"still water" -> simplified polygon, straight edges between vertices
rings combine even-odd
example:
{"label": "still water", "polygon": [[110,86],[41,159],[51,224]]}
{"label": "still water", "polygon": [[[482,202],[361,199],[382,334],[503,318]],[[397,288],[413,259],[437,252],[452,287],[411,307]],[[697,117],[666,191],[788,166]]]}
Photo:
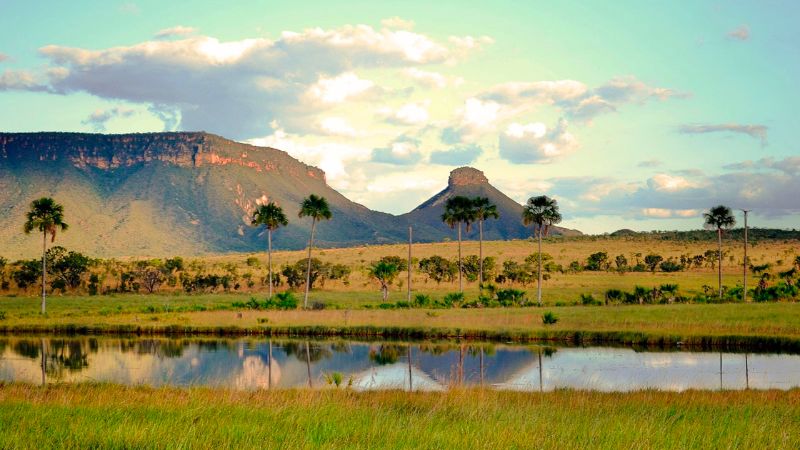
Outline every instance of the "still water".
{"label": "still water", "polygon": [[303,387],[330,388],[340,376],[341,385],[357,390],[394,389],[435,391],[458,385],[469,386],[481,385],[497,389],[545,391],[561,388],[570,388],[606,391],[625,391],[651,388],[674,391],[690,389],[788,389],[800,386],[800,355],[788,354],[675,351],[645,351],[622,347],[565,347],[464,343],[423,343],[241,339],[164,339],[72,337],[0,337],[0,380],[39,383],[107,382],[129,385],[215,386],[247,390],[252,389]]}

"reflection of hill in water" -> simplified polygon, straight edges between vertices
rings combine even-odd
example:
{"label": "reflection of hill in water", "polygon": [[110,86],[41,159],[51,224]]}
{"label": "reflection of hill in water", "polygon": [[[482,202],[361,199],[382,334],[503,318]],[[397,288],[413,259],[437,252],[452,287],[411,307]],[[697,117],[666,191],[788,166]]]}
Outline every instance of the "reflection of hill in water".
{"label": "reflection of hill in water", "polygon": [[[93,381],[137,385],[202,385],[250,389],[307,386],[310,371],[313,386],[326,386],[325,375],[341,372],[345,383],[352,377],[355,389],[379,389],[383,386],[404,389],[407,384],[409,344],[396,342],[351,343],[343,341],[311,342],[292,340],[272,341],[272,371],[270,379],[270,341],[251,339],[145,339],[80,337],[76,338],[0,338],[0,381],[40,382],[42,347],[46,356],[48,382],[71,382]],[[627,390],[641,388],[680,390],[689,388],[716,389],[720,386],[719,353],[687,352],[642,352],[627,348],[587,347],[560,347],[553,353],[546,348],[508,345],[483,346],[451,344],[411,344],[412,377],[419,380],[414,389],[435,389],[458,383],[473,385],[481,381],[481,348],[483,352],[483,383],[500,388],[526,390],[539,388],[538,350],[542,349],[544,390],[562,387],[603,390]],[[749,370],[745,373],[744,354],[725,353],[723,357],[722,383],[724,387],[789,388],[800,384],[800,355],[749,355]]]}

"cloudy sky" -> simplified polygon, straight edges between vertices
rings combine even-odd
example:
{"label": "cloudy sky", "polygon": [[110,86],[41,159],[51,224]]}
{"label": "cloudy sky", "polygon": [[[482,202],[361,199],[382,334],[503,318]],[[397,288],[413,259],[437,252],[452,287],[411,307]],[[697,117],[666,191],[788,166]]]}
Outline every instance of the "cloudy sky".
{"label": "cloudy sky", "polygon": [[276,147],[325,170],[330,184],[352,199],[379,211],[406,213],[443,187],[450,169],[467,164],[483,170],[492,183],[521,203],[531,195],[548,194],[560,200],[566,225],[594,233],[626,227],[641,230],[698,228],[702,210],[719,203],[755,210],[754,225],[797,228],[800,223],[800,146],[796,136],[800,123],[800,4],[794,1],[572,2],[495,0],[490,2],[430,1],[212,2],[107,1],[31,2],[0,0],[0,131],[58,130],[114,133],[172,130],[203,130],[241,141]]}

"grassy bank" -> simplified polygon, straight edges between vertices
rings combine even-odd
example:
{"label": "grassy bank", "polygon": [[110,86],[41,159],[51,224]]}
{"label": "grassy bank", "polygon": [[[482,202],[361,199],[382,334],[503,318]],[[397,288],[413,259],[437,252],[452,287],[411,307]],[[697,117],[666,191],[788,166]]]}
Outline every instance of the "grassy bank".
{"label": "grassy bank", "polygon": [[[153,334],[165,333],[246,334],[375,336],[411,338],[441,338],[464,337],[499,340],[555,339],[582,342],[612,342],[657,345],[673,345],[679,342],[687,345],[741,347],[800,351],[800,305],[792,303],[748,304],[700,304],[548,307],[473,309],[433,309],[284,311],[232,310],[193,311],[192,306],[198,304],[199,297],[177,296],[146,298],[156,311],[163,311],[162,304],[155,303],[157,298],[179,312],[126,312],[141,307],[142,296],[115,298],[122,312],[105,313],[98,298],[73,301],[72,306],[57,306],[59,299],[52,302],[51,313],[43,317],[35,313],[36,303],[30,299],[11,299],[7,304],[19,303],[0,323],[0,331],[16,333],[24,332],[97,333],[130,333]],[[544,325],[540,317],[544,311],[552,311],[560,320],[554,325]],[[208,302],[223,302],[227,300],[213,297]]]}
{"label": "grassy bank", "polygon": [[439,394],[411,394],[400,392],[357,393],[346,391],[280,391],[236,392],[223,390],[130,388],[107,385],[66,385],[43,388],[26,385],[0,386],[0,448],[146,447],[241,448],[531,448],[800,448],[800,391],[688,392],[679,394],[648,391],[624,394],[560,391],[549,393],[517,393],[476,390],[457,390]]}

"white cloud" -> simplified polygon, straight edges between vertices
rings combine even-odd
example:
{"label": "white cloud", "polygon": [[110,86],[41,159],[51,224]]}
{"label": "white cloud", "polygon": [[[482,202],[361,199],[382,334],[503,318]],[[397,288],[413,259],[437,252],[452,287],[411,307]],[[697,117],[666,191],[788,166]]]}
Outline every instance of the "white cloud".
{"label": "white cloud", "polygon": [[374,87],[375,83],[369,80],[362,79],[352,72],[346,72],[332,78],[321,77],[316,83],[308,88],[307,95],[310,99],[324,103],[330,104],[341,103],[350,98],[358,96],[365,93]]}
{"label": "white cloud", "polygon": [[687,218],[700,216],[701,211],[694,209],[676,209],[654,208],[642,208],[641,213],[644,217],[659,218]]}
{"label": "white cloud", "polygon": [[457,77],[451,78],[439,73],[423,70],[413,67],[402,70],[403,75],[408,78],[409,78],[421,85],[430,88],[436,88],[441,89],[450,86],[457,86],[463,83],[463,78]]}
{"label": "white cloud", "polygon": [[107,122],[112,119],[119,117],[130,117],[136,112],[132,109],[121,107],[114,107],[109,109],[97,109],[84,120],[83,119],[82,124],[91,126],[94,131],[100,132],[105,131]]}
{"label": "white cloud", "polygon": [[[0,82],[1,90],[36,90],[62,94],[85,92],[102,98],[144,104],[150,109],[180,120],[178,129],[205,130],[240,139],[263,135],[269,122],[278,118],[288,132],[309,132],[317,121],[312,117],[337,104],[379,88],[372,81],[359,79],[356,73],[358,69],[387,68],[408,68],[420,64],[444,63],[463,55],[462,43],[440,42],[426,35],[406,30],[377,29],[364,25],[347,25],[334,29],[313,28],[297,32],[283,32],[277,40],[261,38],[224,41],[205,36],[192,36],[176,39],[149,41],[133,45],[94,50],[51,45],[40,49],[40,53],[49,63],[49,69],[36,72],[6,72]],[[305,102],[309,98],[316,98],[316,102]]]}
{"label": "white cloud", "polygon": [[395,111],[388,111],[390,116],[386,118],[391,123],[402,125],[418,125],[427,122],[429,118],[428,108],[430,105],[430,100],[424,100],[419,102],[413,102],[405,104],[400,107]]}
{"label": "white cloud", "polygon": [[677,191],[697,187],[699,186],[695,183],[690,181],[683,177],[666,174],[657,174],[648,180],[648,185],[653,189],[659,191]]}
{"label": "white cloud", "polygon": [[154,36],[157,39],[167,39],[175,37],[181,37],[193,34],[197,32],[196,28],[179,25],[174,27],[163,29],[157,32]]}
{"label": "white cloud", "polygon": [[381,20],[382,25],[388,28],[395,29],[412,30],[415,25],[414,21],[403,19],[399,17],[396,16]]}
{"label": "white cloud", "polygon": [[499,149],[501,157],[514,163],[547,163],[572,151],[578,147],[577,141],[567,130],[567,121],[562,118],[550,131],[544,123],[531,123],[525,124],[511,123],[499,137]]}
{"label": "white cloud", "polygon": [[337,136],[354,137],[358,135],[356,131],[347,120],[341,117],[325,117],[320,122],[319,129],[322,134]]}

